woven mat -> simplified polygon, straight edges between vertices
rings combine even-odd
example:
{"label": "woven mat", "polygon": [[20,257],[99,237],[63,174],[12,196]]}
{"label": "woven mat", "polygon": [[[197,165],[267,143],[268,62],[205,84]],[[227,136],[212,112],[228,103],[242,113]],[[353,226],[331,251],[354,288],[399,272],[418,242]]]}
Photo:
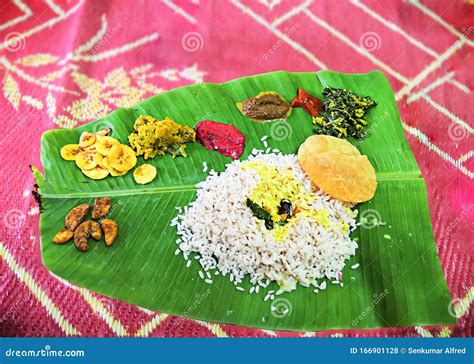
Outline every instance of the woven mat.
{"label": "woven mat", "polygon": [[[0,102],[2,133],[0,137],[2,186],[0,204],[0,257],[1,273],[0,336],[7,336],[256,336],[472,336],[474,311],[472,303],[474,297],[473,274],[474,171],[472,92],[473,86],[474,6],[463,1],[411,2],[353,0],[348,2],[314,1],[247,0],[219,1],[100,1],[56,0],[40,1],[12,0],[0,4]],[[194,321],[149,311],[81,289],[52,275],[42,265],[39,241],[39,211],[30,194],[34,181],[27,165],[40,165],[40,135],[46,129],[76,126],[104,115],[117,108],[130,106],[151,95],[182,85],[204,81],[221,82],[241,76],[277,70],[314,71],[328,69],[354,73],[380,69],[387,75],[394,89],[408,139],[427,183],[431,213],[439,254],[453,301],[447,309],[459,319],[456,327],[400,328],[359,331],[331,331],[312,333],[285,333]]]}

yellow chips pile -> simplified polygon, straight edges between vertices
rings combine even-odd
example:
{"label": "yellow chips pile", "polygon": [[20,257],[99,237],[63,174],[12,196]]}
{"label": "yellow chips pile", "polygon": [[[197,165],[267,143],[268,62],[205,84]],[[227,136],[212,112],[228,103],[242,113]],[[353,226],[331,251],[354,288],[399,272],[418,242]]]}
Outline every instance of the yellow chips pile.
{"label": "yellow chips pile", "polygon": [[299,148],[298,155],[299,161],[303,169],[315,186],[318,187],[331,196],[343,201],[353,203],[358,203],[370,200],[374,196],[376,189],[376,178],[374,169],[365,155],[361,155],[357,148],[345,140],[330,136],[322,135],[315,135],[308,138]]}
{"label": "yellow chips pile", "polygon": [[69,161],[75,161],[76,164],[87,177],[98,180],[107,177],[109,174],[113,176],[122,176],[135,167],[137,160],[135,153],[132,148],[126,145],[122,144],[116,139],[106,135],[110,133],[110,129],[105,129],[96,133],[83,132],[80,137],[79,144],[70,144],[63,146],[60,152],[62,159]]}

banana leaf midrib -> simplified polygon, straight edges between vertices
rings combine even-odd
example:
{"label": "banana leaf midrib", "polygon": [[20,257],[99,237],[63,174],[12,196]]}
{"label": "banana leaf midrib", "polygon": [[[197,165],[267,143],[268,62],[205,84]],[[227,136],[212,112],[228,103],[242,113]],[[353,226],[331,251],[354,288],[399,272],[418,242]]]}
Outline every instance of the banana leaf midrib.
{"label": "banana leaf midrib", "polygon": [[[127,196],[161,193],[167,193],[189,191],[196,190],[196,184],[200,183],[199,181],[195,184],[188,184],[176,186],[163,186],[139,190],[135,189],[123,190],[117,190],[107,191],[106,193],[108,197],[121,196]],[[376,173],[376,177],[377,181],[393,181],[410,180],[423,179],[420,173],[414,172],[399,173],[389,172],[384,172],[382,173]],[[41,194],[43,198],[78,198],[103,197],[105,191],[84,191],[86,192],[64,193],[50,193],[44,192]]]}

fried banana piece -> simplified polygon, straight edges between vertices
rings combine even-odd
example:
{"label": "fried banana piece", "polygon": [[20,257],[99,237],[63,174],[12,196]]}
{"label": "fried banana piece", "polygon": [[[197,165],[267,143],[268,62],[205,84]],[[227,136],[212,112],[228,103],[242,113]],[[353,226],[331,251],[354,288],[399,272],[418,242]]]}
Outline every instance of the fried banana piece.
{"label": "fried banana piece", "polygon": [[109,219],[105,219],[101,221],[101,225],[103,230],[105,239],[105,243],[107,246],[111,246],[114,242],[117,236],[118,229],[118,225],[117,224],[114,220]]}
{"label": "fried banana piece", "polygon": [[75,229],[74,234],[74,243],[76,247],[76,249],[82,252],[86,252],[88,249],[88,241],[90,234],[89,229],[90,231],[90,221],[86,221],[84,222],[83,222]]}
{"label": "fried banana piece", "polygon": [[108,127],[108,128],[103,129],[97,132],[96,131],[96,135],[101,136],[108,136],[112,131],[112,129]]}
{"label": "fried banana piece", "polygon": [[54,236],[53,241],[56,244],[63,244],[69,241],[74,235],[74,233],[65,227],[64,227]]}
{"label": "fried banana piece", "polygon": [[74,232],[79,225],[83,222],[87,215],[90,209],[90,205],[88,204],[82,204],[73,208],[66,216],[65,220],[65,224],[67,229]]}
{"label": "fried banana piece", "polygon": [[95,199],[92,213],[92,218],[96,220],[101,218],[105,216],[110,210],[112,204],[112,200],[108,197],[103,197],[105,198],[97,198]]}
{"label": "fried banana piece", "polygon": [[100,224],[98,222],[94,221],[90,220],[92,221],[89,221],[89,230],[90,234],[94,239],[98,241],[99,240],[102,238],[102,232]]}

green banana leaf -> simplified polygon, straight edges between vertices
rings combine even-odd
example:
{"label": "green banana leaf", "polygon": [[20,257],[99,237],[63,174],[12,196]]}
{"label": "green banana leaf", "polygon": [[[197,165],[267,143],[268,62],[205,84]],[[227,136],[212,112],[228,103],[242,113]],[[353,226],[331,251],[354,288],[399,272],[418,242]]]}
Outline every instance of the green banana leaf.
{"label": "green banana leaf", "polygon": [[[448,306],[451,299],[438,258],[430,220],[425,183],[405,137],[391,87],[381,71],[351,75],[324,71],[316,73],[299,73],[277,72],[242,78],[221,84],[201,84],[179,88],[150,98],[129,109],[120,109],[103,118],[75,129],[54,130],[43,133],[41,155],[45,180],[41,190],[43,209],[40,220],[43,262],[47,268],[60,277],[101,294],[154,310],[195,319],[269,329],[308,331],[342,328],[366,328],[445,324],[455,324],[455,319],[448,314]],[[124,176],[95,181],[84,176],[74,163],[62,160],[58,151],[63,145],[77,142],[82,131],[97,131],[107,125],[113,126],[113,136],[125,143],[135,120],[140,114],[151,115],[159,119],[168,116],[180,123],[194,126],[198,121],[209,119],[233,124],[247,136],[244,160],[254,148],[263,149],[261,138],[267,134],[269,145],[286,153],[295,153],[302,142],[313,133],[311,119],[303,109],[295,109],[287,122],[257,123],[243,117],[234,104],[265,90],[274,90],[290,101],[299,86],[322,99],[321,91],[326,85],[349,89],[362,96],[368,95],[379,104],[367,114],[369,136],[362,141],[352,141],[370,160],[376,171],[379,188],[371,201],[357,206],[363,224],[353,234],[360,246],[343,271],[343,288],[328,281],[328,288],[316,294],[309,288],[300,287],[295,291],[277,296],[274,301],[264,301],[265,290],[253,295],[247,293],[251,286],[247,279],[242,285],[247,292],[237,291],[227,277],[214,276],[211,286],[198,278],[199,265],[196,259],[188,269],[182,255],[175,255],[177,235],[169,223],[177,215],[176,206],[186,206],[196,198],[195,184],[207,178],[202,171],[203,162],[216,171],[222,171],[231,160],[194,142],[188,145],[189,158],[157,157],[150,162],[158,168],[158,179],[147,185],[135,185],[131,172]],[[93,201],[97,196],[111,196],[114,203],[111,216],[119,225],[119,235],[115,244],[108,249],[103,242],[91,242],[88,253],[79,253],[72,243],[57,245],[52,243],[53,236],[64,224],[64,217],[70,209],[80,203]],[[368,224],[374,216],[385,224]],[[349,268],[356,263],[360,265],[357,269]],[[277,289],[276,283],[266,289]],[[139,157],[138,165],[145,162]]]}

